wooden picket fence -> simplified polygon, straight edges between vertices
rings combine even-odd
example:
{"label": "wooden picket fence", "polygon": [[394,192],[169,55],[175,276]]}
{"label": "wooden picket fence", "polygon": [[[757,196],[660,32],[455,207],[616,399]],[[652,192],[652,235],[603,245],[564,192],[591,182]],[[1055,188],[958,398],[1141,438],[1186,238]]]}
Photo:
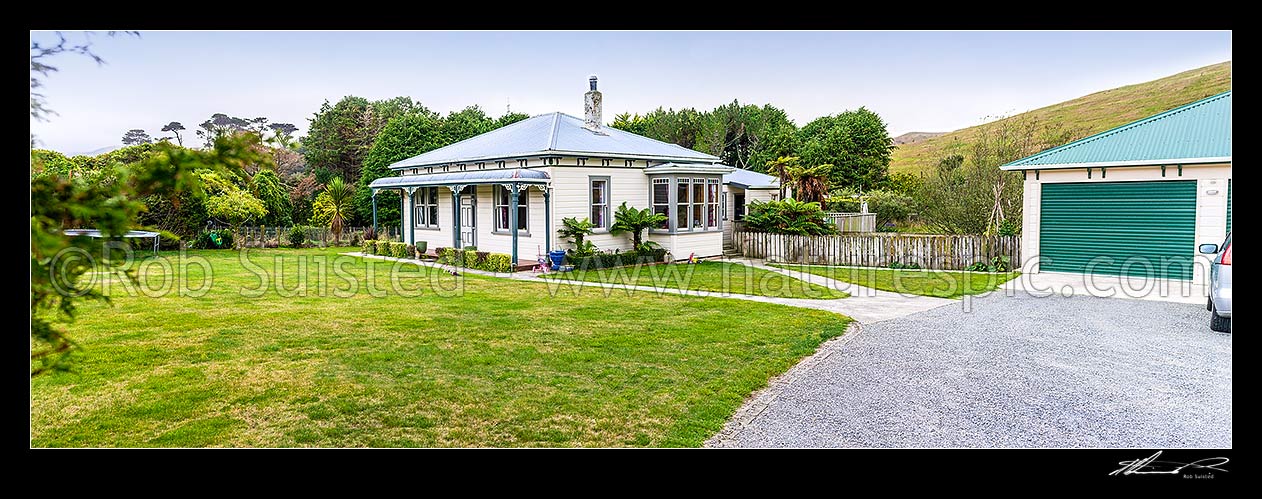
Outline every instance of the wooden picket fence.
{"label": "wooden picket fence", "polygon": [[[288,236],[290,227],[278,226],[250,226],[239,228],[236,237],[240,239],[239,246],[256,248],[267,247],[289,246]],[[305,227],[306,235],[306,245],[313,246],[326,247],[335,243],[332,231],[325,227],[309,227]],[[342,232],[340,244],[352,246],[352,242],[362,240],[362,235],[367,227],[345,227]],[[377,230],[378,237],[399,240],[400,230],[398,226],[380,226]]]}
{"label": "wooden picket fence", "polygon": [[882,267],[894,262],[903,264],[916,263],[927,269],[959,270],[979,261],[990,262],[995,256],[1007,256],[1012,265],[1020,265],[1020,236],[948,235],[921,235],[886,233],[876,233],[856,235],[806,236],[751,232],[734,232],[732,240],[734,248],[746,257],[766,259],[770,261],[813,264]]}

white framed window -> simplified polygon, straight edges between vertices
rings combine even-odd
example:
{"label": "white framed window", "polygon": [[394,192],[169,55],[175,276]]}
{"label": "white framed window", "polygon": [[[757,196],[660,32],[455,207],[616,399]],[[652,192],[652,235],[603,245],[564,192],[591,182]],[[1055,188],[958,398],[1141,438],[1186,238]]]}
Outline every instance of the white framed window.
{"label": "white framed window", "polygon": [[609,185],[610,181],[609,177],[589,177],[589,191],[590,219],[594,229],[608,229],[611,221],[609,194]]}
{"label": "white framed window", "polygon": [[691,230],[689,220],[690,205],[689,201],[691,192],[689,179],[685,178],[678,178],[676,181],[676,195],[675,226],[677,231]]}
{"label": "white framed window", "polygon": [[707,179],[706,184],[706,199],[705,203],[706,209],[706,227],[709,229],[717,228],[719,223],[719,206],[720,192],[719,179]]}
{"label": "white framed window", "polygon": [[692,183],[691,225],[692,230],[704,230],[704,214],[706,194],[706,179],[702,178],[693,178]]}
{"label": "white framed window", "polygon": [[439,223],[438,196],[437,187],[423,187],[416,190],[413,194],[413,219],[415,228],[430,229],[437,229]]}
{"label": "white framed window", "polygon": [[[494,232],[510,232],[510,217],[509,206],[511,202],[511,193],[510,188],[500,185],[495,185],[493,190],[495,219]],[[519,188],[517,212],[517,227],[519,231],[529,231],[528,216],[528,188]]]}
{"label": "white framed window", "polygon": [[670,178],[655,178],[652,182],[652,197],[651,202],[654,213],[662,215],[665,217],[655,229],[660,230],[665,230],[669,229],[670,223],[670,202],[669,198],[670,190]]}

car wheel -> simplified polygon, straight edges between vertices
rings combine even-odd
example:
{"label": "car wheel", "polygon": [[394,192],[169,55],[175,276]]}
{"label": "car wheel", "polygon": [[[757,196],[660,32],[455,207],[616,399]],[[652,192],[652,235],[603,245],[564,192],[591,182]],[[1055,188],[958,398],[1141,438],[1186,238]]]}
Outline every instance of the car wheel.
{"label": "car wheel", "polygon": [[1215,313],[1211,312],[1210,329],[1217,332],[1230,333],[1231,331],[1231,318],[1222,317]]}

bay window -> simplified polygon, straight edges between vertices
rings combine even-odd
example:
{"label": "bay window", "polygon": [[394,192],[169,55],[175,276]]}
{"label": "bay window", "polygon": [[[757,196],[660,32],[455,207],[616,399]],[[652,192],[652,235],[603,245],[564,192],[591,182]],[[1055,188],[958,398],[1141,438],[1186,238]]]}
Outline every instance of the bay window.
{"label": "bay window", "polygon": [[663,232],[685,232],[718,230],[721,223],[722,190],[720,178],[713,176],[699,177],[669,176],[653,177],[650,201],[654,213],[665,215],[667,219],[652,230]]}
{"label": "bay window", "polygon": [[670,204],[669,198],[670,186],[670,178],[655,178],[652,182],[652,204],[654,213],[662,215],[664,217],[655,229],[662,230],[668,230],[670,225],[670,212],[669,208]]}

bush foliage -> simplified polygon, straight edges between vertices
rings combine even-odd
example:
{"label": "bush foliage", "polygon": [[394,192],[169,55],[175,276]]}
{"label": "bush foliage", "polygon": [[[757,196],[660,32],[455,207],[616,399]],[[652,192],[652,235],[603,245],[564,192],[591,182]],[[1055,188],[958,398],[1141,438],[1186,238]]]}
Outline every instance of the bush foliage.
{"label": "bush foliage", "polygon": [[790,199],[765,202],[753,201],[749,206],[749,211],[744,220],[747,227],[750,231],[797,235],[828,235],[837,233],[837,227],[829,222],[819,204],[815,202],[805,203]]}

